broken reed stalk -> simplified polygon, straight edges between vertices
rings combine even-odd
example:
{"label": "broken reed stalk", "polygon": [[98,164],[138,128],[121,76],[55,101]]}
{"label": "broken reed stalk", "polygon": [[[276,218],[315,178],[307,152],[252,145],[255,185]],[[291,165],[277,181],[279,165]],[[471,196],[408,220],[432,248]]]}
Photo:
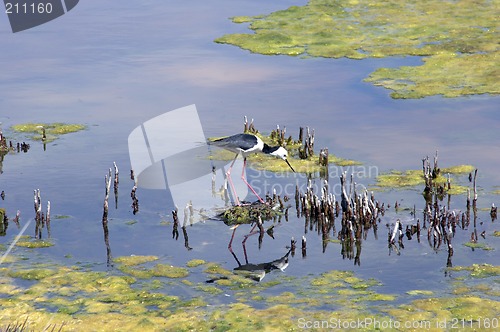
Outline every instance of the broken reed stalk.
{"label": "broken reed stalk", "polygon": [[43,218],[41,210],[42,210],[41,199],[40,189],[36,189],[38,190],[34,190],[34,199],[35,219],[36,224],[35,229],[35,238],[40,239],[41,239],[42,235],[42,232]]}
{"label": "broken reed stalk", "polygon": [[247,116],[244,116],[244,128],[243,133],[250,133],[254,134],[258,133],[258,129],[257,131],[254,125],[254,121],[253,117],[250,123],[248,123],[248,119]]}
{"label": "broken reed stalk", "polygon": [[322,166],[327,167],[328,165],[328,161],[329,155],[328,148],[324,148],[320,150],[319,155],[319,165]]}
{"label": "broken reed stalk", "polygon": [[131,178],[134,182],[134,185],[131,191],[131,195],[132,203],[131,207],[132,207],[134,216],[138,211],[139,213],[139,200],[138,200],[136,195],[137,185],[137,179],[135,178],[133,170],[131,170]]}
{"label": "broken reed stalk", "polygon": [[114,170],[114,187],[115,205],[115,209],[119,208],[118,207],[118,194],[119,176],[119,171],[116,162],[113,162]]}
{"label": "broken reed stalk", "polygon": [[20,227],[20,222],[19,224],[20,216],[20,212],[21,214],[20,210],[17,210],[16,216],[15,216],[13,220],[19,230]]}
{"label": "broken reed stalk", "polygon": [[479,170],[475,169],[473,179],[473,191],[474,195],[473,202],[473,208],[477,207],[476,206],[476,203],[478,198],[476,184],[477,173],[478,171]]}
{"label": "broken reed stalk", "polygon": [[133,208],[133,214],[135,215],[139,210],[139,199],[138,201],[136,194],[137,186],[135,183],[134,185],[131,192],[132,203],[131,207]]}
{"label": "broken reed stalk", "polygon": [[179,224],[178,215],[178,211],[177,206],[175,210],[172,210],[173,221],[173,225],[172,236],[175,240],[177,240],[179,235],[178,228]]}
{"label": "broken reed stalk", "polygon": [[105,197],[103,207],[103,213],[102,222],[107,225],[108,219],[107,220],[108,215],[109,205],[109,194],[111,186],[111,181],[112,171],[110,167],[108,174],[105,177]]}
{"label": "broken reed stalk", "polygon": [[51,205],[50,201],[47,201],[47,210],[45,218],[46,218],[47,233],[49,238],[51,237],[50,217]]}
{"label": "broken reed stalk", "polygon": [[304,259],[307,255],[307,248],[306,241],[307,241],[305,236],[303,234],[302,239],[302,248],[301,246],[302,252],[302,256]]}
{"label": "broken reed stalk", "polygon": [[290,248],[291,256],[294,257],[295,255],[296,246],[297,240],[296,241],[294,237],[291,238]]}
{"label": "broken reed stalk", "polygon": [[[303,145],[298,150],[300,159],[306,159],[312,157],[314,154],[314,128],[311,133],[310,127],[306,127],[306,137],[304,138]],[[299,133],[299,142],[302,142],[303,130],[301,126]]]}
{"label": "broken reed stalk", "polygon": [[194,209],[192,203],[192,201],[189,201],[186,205],[185,209],[184,210],[184,219],[183,224],[181,228],[182,228],[184,240],[184,244],[186,249],[190,250],[192,249],[189,245],[189,240],[186,227],[188,224],[188,220],[191,226],[193,221],[194,215]]}
{"label": "broken reed stalk", "polygon": [[104,235],[104,239],[107,252],[107,265],[110,266],[112,261],[111,256],[111,250],[109,242],[108,216],[109,204],[109,194],[111,186],[112,176],[112,169],[110,168],[107,175],[105,175],[105,196],[103,206],[103,213],[102,222]]}
{"label": "broken reed stalk", "polygon": [[490,216],[493,223],[497,218],[497,208],[493,202],[491,208],[490,212]]}

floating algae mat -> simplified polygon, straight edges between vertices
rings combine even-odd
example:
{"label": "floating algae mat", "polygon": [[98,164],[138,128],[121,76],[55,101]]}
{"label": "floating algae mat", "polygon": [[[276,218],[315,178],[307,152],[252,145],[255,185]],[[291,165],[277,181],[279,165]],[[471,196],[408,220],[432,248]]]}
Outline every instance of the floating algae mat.
{"label": "floating algae mat", "polygon": [[359,1],[311,0],[304,6],[295,6],[266,15],[249,17],[245,16],[233,17],[233,23],[250,23],[249,27],[255,32],[251,34],[228,34],[216,39],[217,43],[232,44],[259,54],[338,58],[345,57],[353,59],[378,58],[393,56],[425,56],[423,65],[415,67],[383,68],[377,70],[365,80],[395,91],[390,95],[394,98],[420,98],[432,95],[451,97],[476,94],[500,94],[498,59],[500,52],[498,46],[498,18],[500,14],[497,1],[419,1],[393,0],[374,2]]}
{"label": "floating algae mat", "polygon": [[[44,140],[45,142],[49,142],[55,140],[61,135],[77,132],[85,129],[86,127],[80,124],[51,123],[28,123],[24,124],[20,124],[11,126],[11,130],[18,132],[31,134],[31,139],[38,140]],[[44,137],[44,132],[45,134],[45,140]]]}
{"label": "floating algae mat", "polygon": [[[441,330],[437,324],[464,320],[480,330],[479,323],[497,327],[499,301],[493,298],[497,292],[485,282],[498,280],[499,271],[497,266],[485,265],[464,266],[453,268],[456,273],[465,274],[447,290],[434,292],[419,289],[399,295],[381,293],[376,289],[382,285],[377,279],[362,279],[351,271],[331,270],[316,276],[293,277],[285,276],[258,283],[237,275],[215,263],[194,259],[186,263],[186,267],[169,266],[184,271],[182,276],[156,274],[146,278],[137,278],[121,268],[126,267],[154,271],[163,270],[168,264],[155,256],[130,256],[115,258],[118,270],[98,272],[78,266],[62,266],[52,263],[35,263],[28,260],[15,260],[8,268],[0,265],[0,330],[24,325],[25,330],[139,330],[157,331],[174,330],[253,331],[257,328],[268,330],[329,329],[347,329],[357,322],[362,322],[361,329],[374,330],[387,329],[390,323],[394,330],[407,330],[404,324],[411,323],[413,328]],[[200,275],[208,279],[223,276],[211,284],[199,280]],[[224,304],[218,301],[223,293],[226,300]]]}
{"label": "floating algae mat", "polygon": [[[391,189],[412,187],[426,184],[425,182],[422,170],[407,170],[405,171],[392,171],[388,173],[378,175],[376,181],[377,181],[375,185],[378,189],[382,189],[386,188]],[[447,168],[440,169],[440,173],[433,181],[434,183],[444,185],[447,183],[448,178],[442,174],[460,175],[467,174],[474,171],[474,166],[468,165],[460,165]],[[467,187],[460,185],[453,184],[450,189],[445,192],[451,194],[462,194],[467,192]]]}

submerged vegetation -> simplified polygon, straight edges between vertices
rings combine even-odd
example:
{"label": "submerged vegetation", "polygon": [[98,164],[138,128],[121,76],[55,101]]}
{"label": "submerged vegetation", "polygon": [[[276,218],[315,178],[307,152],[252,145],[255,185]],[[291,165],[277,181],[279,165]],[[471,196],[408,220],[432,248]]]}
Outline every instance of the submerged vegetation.
{"label": "submerged vegetation", "polygon": [[450,2],[393,0],[374,3],[360,1],[310,0],[306,6],[295,6],[266,15],[232,17],[234,23],[248,23],[254,33],[228,34],[216,39],[217,43],[232,44],[256,53],[271,55],[308,56],[334,58],[346,57],[351,59],[380,58],[392,56],[424,56],[423,65],[414,67],[379,68],[365,80],[395,91],[390,95],[394,98],[420,98],[432,95],[451,97],[476,94],[500,94],[498,59],[499,54],[497,25],[498,7],[497,2],[465,0]]}

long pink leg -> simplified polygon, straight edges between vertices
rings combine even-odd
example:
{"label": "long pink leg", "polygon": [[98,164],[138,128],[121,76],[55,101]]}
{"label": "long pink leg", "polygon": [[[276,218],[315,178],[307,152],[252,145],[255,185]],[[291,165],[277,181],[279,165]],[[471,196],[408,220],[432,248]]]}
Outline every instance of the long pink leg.
{"label": "long pink leg", "polygon": [[238,156],[238,154],[237,154],[230,166],[227,172],[226,171],[226,176],[230,185],[230,187],[233,193],[233,197],[236,205],[241,205],[238,198],[233,182],[231,176],[231,171],[234,164]]}
{"label": "long pink leg", "polygon": [[234,254],[232,250],[232,243],[235,235],[236,229],[237,229],[239,225],[236,225],[232,227],[233,231],[230,241],[228,245],[228,250],[229,248],[230,252]]}
{"label": "long pink leg", "polygon": [[245,183],[248,187],[259,200],[261,203],[265,203],[264,201],[257,193],[253,188],[247,181],[245,177],[246,159],[247,158],[244,158],[244,162],[242,172],[241,178]]}

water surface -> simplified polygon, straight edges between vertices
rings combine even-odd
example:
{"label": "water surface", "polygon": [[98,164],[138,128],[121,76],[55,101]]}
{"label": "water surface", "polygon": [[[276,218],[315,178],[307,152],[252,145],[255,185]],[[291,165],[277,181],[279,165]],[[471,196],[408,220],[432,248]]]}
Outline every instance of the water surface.
{"label": "water surface", "polygon": [[[488,244],[498,250],[500,241],[490,235],[498,226],[489,219],[488,209],[492,203],[498,204],[498,196],[490,194],[500,183],[497,167],[500,148],[498,97],[480,96],[451,99],[435,97],[418,100],[392,100],[388,91],[363,82],[363,78],[379,66],[417,65],[422,59],[411,57],[357,61],[256,55],[231,46],[214,44],[212,40],[225,33],[243,31],[247,26],[230,23],[229,16],[262,14],[305,2],[223,1],[205,2],[84,2],[58,20],[24,32],[11,35],[5,15],[0,17],[2,75],[0,79],[0,119],[4,132],[15,140],[24,140],[23,136],[7,131],[10,125],[27,122],[65,122],[86,124],[86,130],[49,143],[45,152],[40,142],[32,142],[29,154],[6,155],[0,180],[0,190],[5,190],[6,198],[2,203],[11,219],[19,209],[24,224],[33,216],[33,190],[40,188],[43,202],[51,201],[53,214],[70,218],[53,219],[52,234],[55,246],[36,253],[69,264],[80,262],[95,264],[97,269],[107,269],[101,222],[105,174],[115,161],[121,172],[118,208],[110,211],[110,241],[113,255],[157,255],[167,262],[180,265],[193,258],[219,262],[228,269],[238,266],[226,247],[232,231],[220,221],[211,220],[188,227],[190,250],[185,249],[182,235],[176,242],[171,235],[171,211],[174,207],[165,192],[139,189],[140,213],[132,215],[130,193],[133,183],[129,178],[130,164],[127,143],[128,134],[144,121],[179,107],[196,104],[206,136],[220,136],[241,132],[245,115],[252,118],[260,131],[269,132],[279,124],[296,137],[300,125],[316,129],[316,148],[329,147],[330,153],[364,162],[365,167],[374,167],[373,175],[393,169],[420,169],[422,158],[439,150],[441,167],[471,163],[479,169],[479,232],[486,231]],[[302,258],[299,250],[284,273],[294,276],[313,275],[332,269],[353,269],[362,276],[378,278],[393,293],[422,288],[440,289],[447,287],[449,278],[445,276],[447,253],[443,246],[437,253],[425,242],[408,241],[401,255],[388,254],[386,224],[392,225],[398,217],[406,224],[415,221],[407,209],[396,213],[392,208],[381,221],[376,240],[372,231],[362,245],[361,265],[341,257],[339,244],[330,243],[322,254],[321,236],[314,231],[307,232],[307,256]],[[259,251],[255,235],[246,242],[249,259],[258,263],[275,259],[286,253],[291,238],[300,239],[304,232],[304,218],[297,218],[292,207],[289,220],[276,224],[275,239],[266,236]],[[496,251],[472,250],[461,245],[469,240],[471,229],[457,232],[453,264],[498,263]],[[393,205],[397,199],[405,208],[416,206],[420,219],[425,203],[418,189],[374,194],[378,200]],[[242,258],[241,240],[251,226],[241,226],[234,242],[235,252]],[[451,208],[465,211],[465,196],[452,197]],[[9,244],[18,233],[12,223],[0,243]],[[296,179],[278,178],[274,182],[284,185]],[[34,252],[15,249],[19,254],[30,257]],[[297,180],[303,186],[308,179],[298,176]],[[367,178],[363,184],[373,184],[374,178]],[[332,187],[339,179],[331,176]],[[34,224],[26,232],[34,234]],[[255,171],[249,170],[249,177],[255,177]],[[280,272],[269,277],[280,277]]]}

